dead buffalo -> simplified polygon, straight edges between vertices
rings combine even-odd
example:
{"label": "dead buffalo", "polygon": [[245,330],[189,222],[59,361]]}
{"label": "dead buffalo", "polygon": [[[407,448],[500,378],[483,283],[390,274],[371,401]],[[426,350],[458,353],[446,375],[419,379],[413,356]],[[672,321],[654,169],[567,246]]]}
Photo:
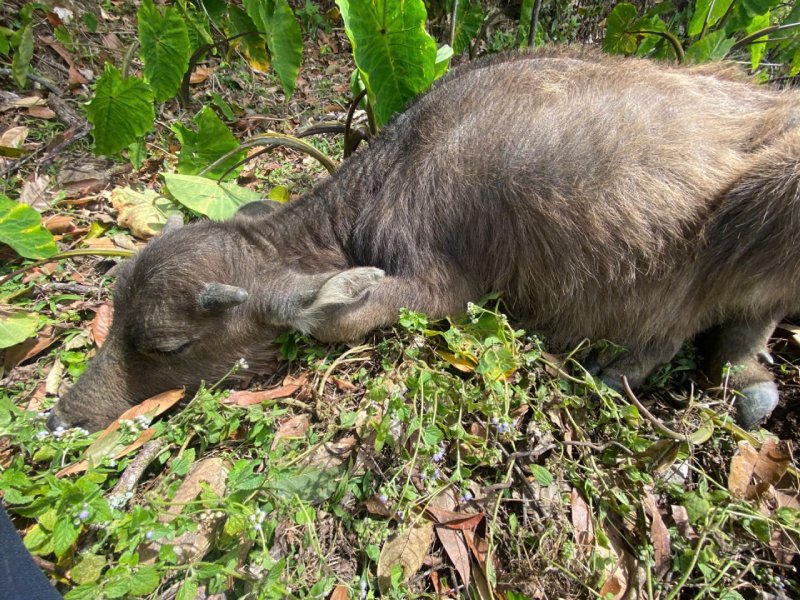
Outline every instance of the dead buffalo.
{"label": "dead buffalo", "polygon": [[740,365],[730,383],[743,393],[737,403],[739,421],[750,427],[770,413],[779,397],[775,383],[759,361],[776,320],[800,307],[800,93],[757,86],[727,66],[678,67],[578,50],[550,50],[535,53],[494,57],[457,68],[397,117],[364,149],[298,201],[280,207],[254,206],[227,222],[197,222],[154,239],[119,275],[114,296],[116,315],[108,340],[81,378],[52,411],[51,425],[102,427],[131,405],[159,391],[218,378],[240,357],[257,364],[269,358],[274,335],[292,328],[326,341],[351,340],[396,321],[401,306],[439,316],[462,312],[467,302],[500,291],[516,320],[560,348],[584,339],[609,339],[628,351],[603,365],[600,376],[615,386],[625,374],[633,385],[641,384],[655,366],[670,360],[684,341],[704,332],[705,373],[718,382],[725,364]]}

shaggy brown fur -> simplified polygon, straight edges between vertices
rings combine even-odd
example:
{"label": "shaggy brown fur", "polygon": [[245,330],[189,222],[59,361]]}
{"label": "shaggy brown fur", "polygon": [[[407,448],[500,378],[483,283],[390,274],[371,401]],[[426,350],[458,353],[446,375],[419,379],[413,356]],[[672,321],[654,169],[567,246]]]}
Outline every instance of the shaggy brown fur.
{"label": "shaggy brown fur", "polygon": [[[635,59],[615,58],[584,50],[551,50],[497,57],[457,68],[392,122],[369,146],[298,202],[219,223],[198,223],[165,235],[148,246],[117,285],[115,322],[108,344],[54,414],[61,422],[99,427],[131,404],[158,390],[219,376],[238,358],[262,354],[275,332],[294,327],[324,340],[350,340],[395,321],[402,306],[439,316],[456,313],[488,292],[502,292],[517,319],[559,347],[587,338],[613,340],[629,352],[603,367],[602,376],[615,385],[625,373],[635,386],[658,364],[669,360],[684,341],[706,330],[707,374],[717,381],[726,362],[744,365],[734,381],[744,393],[739,405],[740,420],[749,427],[769,413],[778,397],[774,382],[757,360],[776,319],[799,309],[800,161],[800,94],[753,85],[729,67],[673,67]],[[198,307],[197,296],[212,280],[244,288],[250,297],[238,306],[219,312]]]}

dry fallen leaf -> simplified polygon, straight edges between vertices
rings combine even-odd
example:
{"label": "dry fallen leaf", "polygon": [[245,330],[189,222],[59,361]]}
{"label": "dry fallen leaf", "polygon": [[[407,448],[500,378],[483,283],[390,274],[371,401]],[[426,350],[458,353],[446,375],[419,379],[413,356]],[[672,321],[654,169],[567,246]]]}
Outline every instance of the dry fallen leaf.
{"label": "dry fallen leaf", "polygon": [[120,429],[120,421],[132,420],[141,415],[153,418],[163,413],[183,398],[184,392],[182,388],[161,393],[148,399],[124,412],[121,416],[106,428],[83,453],[85,460],[73,464],[59,471],[55,476],[60,477],[85,471],[89,466],[91,461],[96,463],[108,457],[118,458],[136,449],[150,439],[155,431],[149,434],[148,438],[144,439],[147,430],[141,434],[133,444],[123,447],[122,442],[123,435]]}
{"label": "dry fallen leaf", "polygon": [[30,117],[48,120],[54,119],[57,116],[55,112],[47,106],[31,106],[27,112]]}
{"label": "dry fallen leaf", "polygon": [[590,553],[594,542],[594,533],[591,513],[587,504],[578,491],[574,488],[571,493],[571,518],[576,545],[587,555]]}
{"label": "dry fallen leaf", "polygon": [[654,548],[655,568],[657,575],[663,576],[670,570],[671,564],[670,558],[671,550],[671,542],[669,532],[658,509],[656,498],[648,491],[642,500],[647,514],[651,517],[650,538]]}
{"label": "dry fallen leaf", "polygon": [[91,324],[91,332],[94,342],[98,348],[102,346],[106,339],[113,320],[113,304],[110,302],[106,302],[97,309],[95,316]]}
{"label": "dry fallen leaf", "polygon": [[226,404],[231,404],[242,407],[261,403],[270,400],[275,400],[290,397],[301,389],[305,381],[305,377],[301,377],[297,379],[291,378],[287,376],[282,385],[278,387],[269,390],[253,391],[244,390],[235,392],[222,401]]}
{"label": "dry fallen leaf", "polygon": [[677,527],[679,533],[684,537],[691,540],[697,539],[697,534],[690,523],[687,509],[681,505],[671,505],[671,509],[672,517]]}
{"label": "dry fallen leaf", "polygon": [[383,594],[391,588],[391,576],[392,568],[396,565],[400,565],[403,572],[402,581],[406,582],[419,570],[423,563],[426,554],[433,540],[433,525],[428,522],[424,522],[402,531],[393,539],[385,543],[381,551],[377,567],[377,574],[379,589]]}
{"label": "dry fallen leaf", "polygon": [[351,596],[349,590],[346,586],[342,585],[337,585],[333,590],[328,600],[350,600]]}
{"label": "dry fallen leaf", "polygon": [[37,175],[25,182],[19,196],[19,201],[28,205],[40,212],[50,207],[50,199],[46,193],[49,183],[49,178],[44,175]]}
{"label": "dry fallen leaf", "polygon": [[[227,478],[231,465],[217,456],[194,463],[170,502],[168,509],[158,518],[161,523],[169,523],[179,516],[184,507],[191,502],[208,486],[219,498],[224,496]],[[199,520],[197,531],[188,531],[166,542],[174,549],[179,565],[200,561],[211,548],[215,531],[224,519],[224,515],[220,516],[216,513],[209,513],[206,518]],[[163,542],[157,540],[145,543],[139,548],[141,564],[153,564],[158,557]]]}
{"label": "dry fallen leaf", "polygon": [[48,325],[39,331],[36,336],[6,349],[4,354],[3,365],[6,370],[9,370],[17,365],[26,361],[36,356],[49,347],[56,341],[63,330],[54,328]]}
{"label": "dry fallen leaf", "polygon": [[448,527],[437,526],[436,533],[441,544],[451,562],[461,577],[464,586],[469,587],[471,580],[471,568],[470,555],[465,541],[463,532],[447,528]]}
{"label": "dry fallen leaf", "polygon": [[118,224],[129,229],[134,236],[141,239],[148,239],[154,236],[162,230],[171,214],[181,214],[176,204],[171,200],[150,189],[139,192],[127,187],[118,187],[111,192],[111,202],[113,206],[119,213]]}
{"label": "dry fallen leaf", "polygon": [[271,448],[273,450],[277,447],[281,440],[288,439],[296,439],[304,437],[310,426],[310,417],[306,414],[301,414],[289,418],[283,421],[279,426],[275,434]]}
{"label": "dry fallen leaf", "polygon": [[750,500],[754,494],[754,486],[760,483],[775,484],[783,477],[791,461],[791,451],[789,443],[770,438],[762,444],[761,449],[757,452],[748,442],[743,440],[738,443],[738,451],[731,461],[728,483],[728,489],[733,494]]}

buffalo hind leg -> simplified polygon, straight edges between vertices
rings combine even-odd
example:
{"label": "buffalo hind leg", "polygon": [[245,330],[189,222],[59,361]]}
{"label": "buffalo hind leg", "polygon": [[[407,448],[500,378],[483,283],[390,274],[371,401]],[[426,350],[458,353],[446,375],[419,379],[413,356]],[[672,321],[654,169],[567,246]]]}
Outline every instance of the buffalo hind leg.
{"label": "buffalo hind leg", "polygon": [[640,387],[652,371],[658,366],[671,360],[680,348],[682,340],[660,340],[638,348],[632,347],[613,357],[604,361],[602,355],[594,359],[592,368],[589,369],[592,374],[598,376],[608,387],[621,392],[623,388],[622,378],[625,377],[632,388]]}
{"label": "buffalo hind leg", "polygon": [[[777,324],[772,318],[754,321],[732,321],[720,324],[702,333],[697,339],[697,345],[702,358],[701,369],[714,387],[725,384],[738,392],[734,403],[737,421],[743,428],[750,429],[769,416],[779,400],[778,390],[770,372],[762,363],[771,361],[767,348],[767,342]],[[728,364],[731,370],[725,375]]]}

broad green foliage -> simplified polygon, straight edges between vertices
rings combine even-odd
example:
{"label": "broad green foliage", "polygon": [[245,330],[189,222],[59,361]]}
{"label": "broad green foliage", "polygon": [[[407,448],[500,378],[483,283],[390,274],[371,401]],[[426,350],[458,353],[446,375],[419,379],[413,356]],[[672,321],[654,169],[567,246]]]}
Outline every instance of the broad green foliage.
{"label": "broad green foliage", "polygon": [[33,32],[33,25],[29,22],[22,27],[18,34],[18,43],[12,61],[12,72],[15,80],[20,87],[24,88],[26,85],[28,72],[33,54],[34,47]]}
{"label": "broad green foliage", "polygon": [[163,14],[150,0],[144,0],[137,14],[140,43],[140,55],[144,64],[144,77],[151,87],[156,100],[161,102],[173,97],[177,91],[188,65],[190,50],[190,43],[186,19],[176,7],[167,7]]}
{"label": "broad green foliage", "polygon": [[7,348],[22,342],[35,334],[38,328],[39,318],[37,314],[18,311],[7,312],[0,308],[0,348]]}
{"label": "broad green foliage", "polygon": [[179,202],[190,209],[214,220],[222,220],[232,217],[239,208],[248,203],[261,199],[261,194],[231,183],[223,183],[219,184],[207,178],[190,175],[164,173],[164,180],[171,195]]}
{"label": "broad green foliage", "polygon": [[52,235],[41,226],[41,217],[34,209],[22,203],[15,202],[0,193],[0,242],[11,246],[17,253],[26,258],[39,259],[46,258],[55,254],[58,250]]}
{"label": "broad green foliage", "polygon": [[119,70],[107,62],[103,76],[96,82],[94,98],[86,105],[87,116],[93,127],[96,154],[113,154],[125,148],[151,129],[155,116],[153,103],[154,99],[152,89],[142,80],[136,77],[123,78]]}
{"label": "broad green foliage", "polygon": [[459,0],[458,2],[455,35],[453,42],[453,51],[457,56],[467,49],[479,31],[485,15],[481,6],[480,2],[469,0]]}
{"label": "broad green foliage", "polygon": [[[172,128],[181,144],[178,166],[178,173],[194,175],[228,152],[237,148],[239,144],[229,130],[216,114],[212,108],[204,106],[193,119],[195,129],[190,129],[180,123],[176,123]],[[244,151],[240,151],[204,176],[215,179],[224,173],[234,164],[246,156]],[[234,177],[240,169],[233,170],[229,177]]]}
{"label": "broad green foliage", "polygon": [[[751,68],[756,71],[767,53],[775,49],[773,58],[788,65],[790,74],[800,71],[800,53],[793,50],[800,47],[794,27],[800,17],[800,10],[796,8],[790,12],[780,6],[780,0],[700,0],[686,11],[678,12],[672,4],[660,3],[640,17],[635,6],[627,3],[618,4],[608,17],[603,47],[608,52],[684,60],[683,47],[687,47],[684,58],[697,63],[725,59],[731,52],[745,50],[749,51]],[[786,30],[778,34],[773,26],[782,24]],[[788,30],[788,40],[782,37]],[[794,48],[785,47],[794,43]]]}
{"label": "broad green foliage", "polygon": [[303,43],[302,36],[299,25],[293,13],[286,0],[245,0],[244,5],[256,28],[265,35],[272,60],[272,65],[280,80],[287,99],[293,92],[302,59]]}
{"label": "broad green foliage", "polygon": [[689,23],[688,30],[688,35],[693,36],[700,35],[703,30],[714,25],[723,17],[730,7],[734,0],[698,0],[695,5],[694,13]]}
{"label": "broad green foliage", "polygon": [[365,83],[378,125],[383,125],[396,113],[402,110],[411,99],[428,88],[434,79],[437,48],[436,43],[425,30],[426,16],[425,6],[422,0],[406,0],[402,2],[387,0],[337,0],[345,24],[345,28],[354,50],[356,64]]}

